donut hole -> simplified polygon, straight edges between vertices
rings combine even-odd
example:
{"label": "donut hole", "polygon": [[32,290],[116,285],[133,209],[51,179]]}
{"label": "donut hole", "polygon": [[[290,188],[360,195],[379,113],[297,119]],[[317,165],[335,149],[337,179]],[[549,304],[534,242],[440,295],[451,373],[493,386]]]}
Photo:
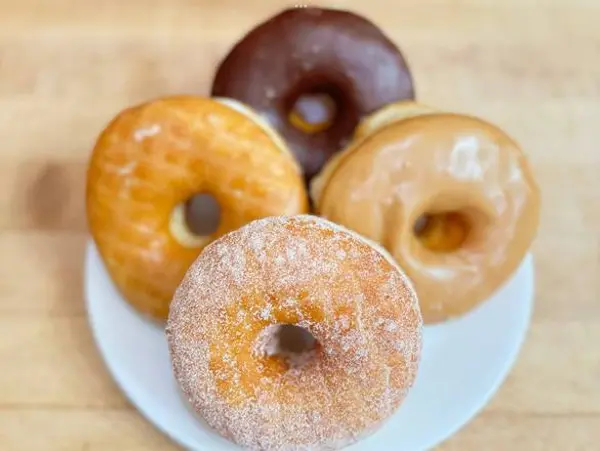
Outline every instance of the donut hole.
{"label": "donut hole", "polygon": [[172,214],[170,222],[170,231],[174,238],[182,245],[186,247],[200,247],[209,243],[210,238],[218,229],[221,219],[221,208],[219,203],[213,195],[208,193],[200,193],[192,196],[184,202],[176,206]]}
{"label": "donut hole", "polygon": [[426,213],[420,216],[416,221],[413,228],[415,236],[421,245],[432,252],[441,253],[448,253],[456,251],[463,247],[472,229],[472,225],[468,216],[465,212],[457,211],[446,211],[444,212]]}
{"label": "donut hole", "polygon": [[221,217],[221,209],[219,203],[213,195],[206,193],[201,193],[191,197],[184,203],[185,213],[185,218],[186,224],[190,232],[198,236],[203,236],[210,235],[216,232],[220,223]]}
{"label": "donut hole", "polygon": [[312,334],[307,330],[301,327],[287,324],[288,325],[281,325],[278,332],[279,348],[281,352],[285,353],[300,354],[305,352],[309,352],[315,349],[316,345],[316,340]]}
{"label": "donut hole", "polygon": [[303,93],[296,98],[292,100],[288,115],[288,120],[290,124],[300,131],[307,134],[315,134],[329,129],[335,122],[338,110],[338,96],[334,89],[326,86],[321,86]]}
{"label": "donut hole", "polygon": [[256,349],[259,355],[265,357],[279,360],[286,364],[288,368],[300,368],[315,358],[319,343],[316,339],[307,329],[292,324],[270,325],[263,330],[259,337]]}

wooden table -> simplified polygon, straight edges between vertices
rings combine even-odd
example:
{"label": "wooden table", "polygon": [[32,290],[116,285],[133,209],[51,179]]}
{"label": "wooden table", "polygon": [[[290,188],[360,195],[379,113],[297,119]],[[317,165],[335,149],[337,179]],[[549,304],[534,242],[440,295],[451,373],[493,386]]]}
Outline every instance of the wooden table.
{"label": "wooden table", "polygon": [[[140,450],[170,450],[176,447],[144,420],[125,400],[105,370],[89,333],[82,296],[82,259],[87,238],[83,210],[84,170],[95,136],[115,112],[132,103],[168,93],[207,93],[214,65],[241,33],[289,2],[270,0],[17,0],[0,0],[0,445],[1,451]],[[529,153],[544,193],[543,224],[534,248],[538,281],[534,322],[517,365],[503,388],[481,415],[439,449],[444,450],[479,450],[567,451],[600,449],[600,36],[600,6],[596,0],[368,0],[328,2],[363,12],[382,26],[403,47],[414,73],[420,98],[427,103],[486,117],[509,131]]]}

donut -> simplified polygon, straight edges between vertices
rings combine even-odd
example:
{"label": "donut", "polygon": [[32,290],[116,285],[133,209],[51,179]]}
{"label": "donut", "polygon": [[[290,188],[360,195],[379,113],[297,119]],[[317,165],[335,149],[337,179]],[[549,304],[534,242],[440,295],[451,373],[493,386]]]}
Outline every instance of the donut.
{"label": "donut", "polygon": [[370,115],[363,118],[354,131],[352,142],[355,146],[356,142],[372,134],[376,131],[392,123],[415,116],[422,116],[428,114],[440,112],[437,108],[414,101],[401,101],[386,105]]}
{"label": "donut", "polygon": [[386,107],[385,111],[376,113],[362,124],[353,143],[326,166],[310,187],[317,214],[343,225],[384,246],[411,278],[419,295],[421,310],[426,324],[442,322],[466,314],[492,295],[514,272],[524,257],[537,233],[540,213],[540,191],[526,157],[516,142],[497,127],[481,119],[469,116],[435,111],[429,107],[400,102]]}
{"label": "donut", "polygon": [[414,98],[412,77],[403,55],[390,39],[370,21],[354,13],[338,10],[309,7],[285,10],[259,25],[241,39],[219,65],[213,81],[212,95],[236,99],[250,106],[266,118],[284,137],[303,168],[306,180],[310,180],[331,156],[346,145],[360,119],[389,103]]}
{"label": "donut", "polygon": [[[267,216],[305,213],[308,207],[307,196],[300,169],[276,132],[247,108],[230,101],[189,96],[173,96],[154,100],[122,110],[99,135],[91,156],[87,173],[86,212],[90,231],[103,261],[114,283],[125,299],[140,312],[159,321],[165,321],[173,294],[189,266],[208,243],[228,232],[256,219]],[[204,235],[194,234],[185,218],[189,199],[198,194],[206,195],[215,200],[221,211],[213,232]]]}
{"label": "donut", "polygon": [[[399,408],[413,384],[419,367],[422,344],[422,320],[415,292],[409,280],[385,250],[348,230],[316,216],[296,215],[260,219],[226,235],[207,246],[190,268],[174,296],[166,330],[173,370],[182,394],[196,414],[224,437],[245,448],[255,450],[334,450],[357,441],[373,433]],[[284,343],[295,340],[303,346],[292,347]]]}

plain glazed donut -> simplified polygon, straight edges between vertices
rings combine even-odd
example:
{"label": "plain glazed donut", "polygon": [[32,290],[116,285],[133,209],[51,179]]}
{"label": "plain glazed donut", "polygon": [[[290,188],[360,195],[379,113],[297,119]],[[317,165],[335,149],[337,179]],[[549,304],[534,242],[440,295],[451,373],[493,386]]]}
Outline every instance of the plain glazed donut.
{"label": "plain glazed donut", "polygon": [[498,128],[477,118],[447,113],[436,113],[428,107],[416,108],[414,104],[398,104],[387,107],[387,113],[368,119],[355,142],[328,164],[313,183],[312,194],[318,214],[355,231],[383,245],[393,256],[415,284],[425,322],[434,323],[464,314],[486,299],[508,279],[523,259],[537,233],[540,211],[540,193],[525,156],[516,143]]}
{"label": "plain glazed donut", "polygon": [[[250,106],[268,119],[287,141],[302,167],[307,180],[313,177],[330,157],[346,145],[360,119],[389,103],[414,97],[412,77],[403,56],[395,45],[372,22],[351,12],[310,7],[285,10],[255,28],[242,38],[220,64],[213,82],[212,95],[234,98]],[[298,118],[301,114],[316,121],[317,116],[327,117],[328,113],[318,110],[319,103],[331,114],[330,123],[325,119],[316,125]],[[333,105],[319,101],[317,97],[327,97]],[[306,113],[293,113],[297,109]]]}
{"label": "plain glazed donut", "polygon": [[[207,246],[189,270],[174,297],[166,329],[175,377],[194,411],[220,434],[243,447],[254,450],[336,450],[371,434],[400,406],[416,376],[422,344],[422,322],[417,298],[410,282],[384,250],[348,230],[317,217],[300,215],[293,217],[275,217],[258,220],[224,236]],[[294,360],[278,354],[277,346],[270,346],[276,328],[294,324],[314,336],[317,345]]]}
{"label": "plain glazed donut", "polygon": [[[87,175],[87,214],[90,231],[111,277],[126,300],[140,311],[158,320],[165,320],[173,294],[188,268],[206,244],[224,234],[258,218],[275,215],[304,213],[307,209],[307,198],[299,168],[274,131],[255,119],[244,107],[211,99],[187,96],[178,96],[155,100],[124,110],[100,134],[92,154]],[[221,215],[216,232],[206,236],[196,236],[187,227],[184,210],[185,202],[199,192],[213,196],[220,205]]]}

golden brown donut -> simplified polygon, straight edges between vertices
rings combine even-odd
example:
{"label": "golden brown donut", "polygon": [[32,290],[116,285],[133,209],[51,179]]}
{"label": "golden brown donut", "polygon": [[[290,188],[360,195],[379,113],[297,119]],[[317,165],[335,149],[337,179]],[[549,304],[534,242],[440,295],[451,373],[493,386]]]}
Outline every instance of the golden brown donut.
{"label": "golden brown donut", "polygon": [[[288,450],[334,450],[350,444],[372,433],[397,410],[413,383],[417,372],[422,344],[422,322],[417,298],[410,282],[385,250],[348,230],[315,216],[300,215],[293,217],[275,217],[258,220],[224,236],[206,247],[187,273],[173,300],[166,330],[175,376],[192,409],[220,434],[247,449],[271,451]],[[283,328],[300,329],[313,340],[301,351],[284,345]]]}
{"label": "golden brown donut", "polygon": [[[304,213],[307,209],[307,198],[300,170],[276,133],[244,107],[232,102],[188,96],[176,96],[154,100],[122,111],[99,136],[92,154],[87,175],[87,214],[90,230],[109,273],[126,300],[141,312],[165,321],[173,293],[189,266],[207,244],[222,235],[258,218],[274,215]],[[195,236],[187,226],[184,211],[185,202],[198,193],[212,194],[220,206],[221,214],[217,230],[207,236]]]}
{"label": "golden brown donut", "polygon": [[538,228],[540,208],[540,193],[525,156],[517,144],[500,129],[478,118],[448,113],[437,113],[428,107],[419,107],[412,103],[399,103],[388,107],[386,112],[377,113],[358,129],[355,141],[343,152],[328,164],[312,186],[313,199],[319,214],[382,244],[393,256],[413,281],[417,290],[425,323],[434,323],[464,314],[486,299],[504,283],[516,269],[532,243]]}

